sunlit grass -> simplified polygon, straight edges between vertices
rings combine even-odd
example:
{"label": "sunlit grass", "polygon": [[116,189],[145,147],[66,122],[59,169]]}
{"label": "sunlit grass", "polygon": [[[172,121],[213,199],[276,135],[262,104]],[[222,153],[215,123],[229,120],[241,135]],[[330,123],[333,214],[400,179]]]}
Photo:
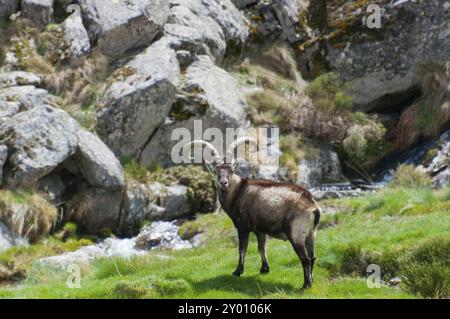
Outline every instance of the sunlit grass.
{"label": "sunlit grass", "polygon": [[272,271],[266,275],[259,274],[260,262],[255,236],[251,237],[244,275],[240,279],[231,275],[237,261],[237,247],[236,232],[226,214],[202,215],[189,226],[202,232],[206,242],[202,247],[190,250],[172,251],[152,251],[148,256],[130,259],[102,259],[93,264],[88,274],[82,277],[80,289],[68,289],[64,282],[51,282],[47,284],[26,284],[13,288],[0,289],[0,296],[7,298],[202,298],[411,298],[418,297],[403,285],[399,288],[390,287],[384,284],[379,288],[370,289],[366,282],[366,264],[373,261],[380,265],[383,279],[387,280],[401,270],[399,261],[418,246],[434,238],[446,238],[450,229],[448,191],[433,192],[428,190],[389,189],[363,198],[328,201],[324,206],[338,207],[335,217],[336,226],[325,225],[331,215],[324,214],[324,226],[319,232],[317,242],[317,264],[313,288],[305,291],[301,290],[303,277],[299,261],[289,242],[271,239],[268,244],[268,256]]}

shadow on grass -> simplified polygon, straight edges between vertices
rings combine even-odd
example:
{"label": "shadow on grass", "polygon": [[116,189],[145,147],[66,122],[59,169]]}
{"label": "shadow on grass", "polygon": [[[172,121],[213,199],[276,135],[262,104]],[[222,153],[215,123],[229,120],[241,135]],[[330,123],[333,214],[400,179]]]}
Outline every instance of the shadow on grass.
{"label": "shadow on grass", "polygon": [[230,274],[231,275],[223,275],[196,282],[191,282],[191,285],[194,290],[199,293],[216,290],[235,292],[243,293],[256,298],[265,296],[265,295],[277,293],[295,294],[295,293],[300,295],[302,291],[300,288],[302,281],[299,277],[298,283],[290,284],[273,282],[269,282],[266,280],[262,280],[260,276],[246,276],[236,277]]}

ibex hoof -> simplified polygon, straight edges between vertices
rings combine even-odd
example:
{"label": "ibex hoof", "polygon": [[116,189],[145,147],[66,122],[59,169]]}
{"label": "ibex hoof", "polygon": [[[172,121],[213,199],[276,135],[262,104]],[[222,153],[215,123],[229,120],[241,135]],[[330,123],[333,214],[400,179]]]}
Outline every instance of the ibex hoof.
{"label": "ibex hoof", "polygon": [[266,274],[270,272],[270,271],[269,267],[263,267],[265,266],[261,267],[260,272],[260,274]]}
{"label": "ibex hoof", "polygon": [[310,284],[304,284],[302,288],[303,289],[309,289],[313,286]]}
{"label": "ibex hoof", "polygon": [[240,277],[242,275],[243,271],[239,270],[235,270],[232,275],[238,277]]}

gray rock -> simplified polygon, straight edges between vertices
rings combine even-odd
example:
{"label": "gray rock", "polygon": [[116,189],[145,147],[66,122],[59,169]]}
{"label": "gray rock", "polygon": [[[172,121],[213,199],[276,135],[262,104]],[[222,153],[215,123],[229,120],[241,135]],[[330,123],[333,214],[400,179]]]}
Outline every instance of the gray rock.
{"label": "gray rock", "polygon": [[115,156],[97,136],[85,130],[80,130],[78,133],[78,138],[79,144],[76,152],[74,155],[74,159],[84,177],[91,185],[112,190],[123,189],[125,185],[125,179],[123,169],[119,161]]}
{"label": "gray rock", "polygon": [[68,17],[62,24],[62,28],[64,36],[65,41],[69,44],[69,49],[71,58],[75,59],[89,53],[91,47],[89,37],[87,32],[83,24],[81,17],[75,13]]}
{"label": "gray rock", "polygon": [[20,103],[15,101],[7,101],[5,97],[1,96],[0,97],[0,123],[1,123],[7,119],[5,118],[10,117],[18,113],[20,108]]}
{"label": "gray rock", "polygon": [[0,18],[8,18],[9,16],[17,11],[19,7],[20,0],[2,0],[0,3]]}
{"label": "gray rock", "polygon": [[8,150],[6,145],[0,145],[0,186],[2,185],[3,177],[3,166],[7,160]]}
{"label": "gray rock", "polygon": [[243,9],[247,7],[258,3],[261,0],[231,0],[238,9]]}
{"label": "gray rock", "polygon": [[188,249],[194,247],[189,242],[181,239],[178,234],[178,227],[174,223],[164,222],[153,222],[150,226],[146,226],[142,229],[140,234],[136,237],[135,242],[136,248],[141,249],[156,249],[154,248],[163,249],[177,250],[182,249]]}
{"label": "gray rock", "polygon": [[[42,258],[34,262],[28,274],[27,280],[32,282],[39,283],[53,282],[56,280],[63,282],[67,282],[69,273],[75,269],[70,267],[77,266],[79,270],[88,272],[91,265],[94,261],[103,258],[128,258],[147,255],[149,250],[157,249],[176,250],[193,248],[191,244],[187,241],[182,240],[178,235],[178,228],[174,223],[162,222],[155,222],[148,226],[145,226],[137,237],[123,239],[113,238],[108,238],[97,244],[83,247],[74,252],[70,252],[57,256]],[[152,258],[168,258],[164,256],[152,255]]]}
{"label": "gray rock", "polygon": [[26,85],[39,86],[41,82],[40,77],[34,74],[29,72],[19,71],[11,71],[13,72],[0,73],[0,88],[5,88],[15,86],[21,86]]}
{"label": "gray rock", "polygon": [[122,70],[130,74],[111,79],[114,81],[105,94],[105,105],[98,117],[98,125],[100,133],[103,139],[116,155],[133,155],[143,147],[164,118],[168,114],[175,99],[176,89],[178,85],[180,70],[175,51],[156,43],[134,58]]}
{"label": "gray rock", "polygon": [[[352,95],[356,109],[364,111],[382,111],[391,106],[404,102],[410,97],[411,90],[418,84],[419,80],[415,75],[417,66],[428,61],[448,61],[450,49],[450,31],[448,9],[443,9],[447,0],[438,0],[434,1],[400,1],[384,3],[382,7],[382,28],[374,31],[380,36],[375,39],[370,37],[365,27],[353,34],[345,34],[361,41],[348,41],[344,39],[339,45],[330,45],[328,49],[328,60],[331,68],[337,72],[343,79],[349,82],[350,89],[347,91]],[[362,19],[363,12],[356,20]]]}
{"label": "gray rock", "polygon": [[238,47],[247,41],[249,34],[248,29],[239,11],[230,0],[213,0],[209,1],[189,0],[170,0],[171,8],[169,18],[169,23],[181,25],[191,28],[202,33],[202,38],[204,38],[204,42],[209,50],[209,55],[213,57],[219,62],[224,58],[228,43],[229,49]]}
{"label": "gray rock", "polygon": [[172,147],[180,141],[170,139],[174,128],[184,128],[190,131],[193,138],[194,120],[202,120],[203,130],[212,127],[218,128],[225,132],[226,128],[239,128],[244,126],[246,118],[247,106],[245,97],[237,81],[229,74],[224,70],[216,66],[209,56],[199,56],[195,62],[187,69],[183,80],[184,86],[179,95],[176,104],[176,111],[182,120],[171,119],[159,127],[157,131],[153,134],[152,138],[143,151],[140,158],[140,163],[150,167],[154,164],[158,163],[164,166],[172,166],[175,164],[171,157]]}
{"label": "gray rock", "polygon": [[165,195],[163,201],[163,205],[162,205],[165,209],[164,220],[173,220],[177,218],[185,215],[191,212],[190,207],[189,201],[187,193],[187,187],[182,185],[175,185],[166,187]]}
{"label": "gray rock", "polygon": [[167,19],[169,10],[169,5],[167,1],[163,0],[120,0],[116,1],[104,0],[78,0],[82,10],[83,19],[86,23],[91,41],[96,42],[104,54],[114,57],[119,57],[129,51],[141,48],[149,45],[158,33],[162,31],[163,26]]}
{"label": "gray rock", "polygon": [[298,15],[300,11],[301,7],[298,0],[274,0],[273,3],[272,8],[278,21],[280,25],[284,35],[287,41],[293,44],[301,40],[301,38],[298,34],[296,29],[298,24]]}
{"label": "gray rock", "polygon": [[329,147],[321,146],[318,150],[317,156],[311,159],[302,159],[298,165],[298,173],[297,184],[307,187],[313,187],[328,183],[336,183],[345,182],[346,180],[342,172],[340,162],[337,154],[330,149]]}
{"label": "gray rock", "polygon": [[56,173],[53,173],[46,176],[39,180],[37,188],[40,192],[46,194],[49,200],[54,204],[61,204],[63,200],[63,195],[66,189],[66,187],[60,175]]}
{"label": "gray rock", "polygon": [[52,22],[54,18],[54,14],[53,9],[54,0],[21,0],[21,6],[22,16],[32,21],[37,27],[43,28],[47,25]]}
{"label": "gray rock", "polygon": [[[29,110],[38,105],[45,104],[52,101],[53,97],[49,94],[47,90],[41,89],[35,87],[30,85],[24,86],[16,86],[4,88],[0,89],[0,117],[8,116],[12,116],[21,111]],[[2,100],[5,101],[2,107]]]}
{"label": "gray rock", "polygon": [[115,232],[119,231],[119,223],[121,212],[121,205],[123,198],[123,191],[112,191],[99,188],[92,188],[77,194],[67,203],[66,207],[65,218],[78,224],[81,230],[89,234],[103,235],[109,231]]}
{"label": "gray rock", "polygon": [[127,216],[126,219],[126,223],[130,228],[134,229],[141,226],[142,222],[148,220],[150,221],[155,220],[159,220],[163,218],[165,212],[164,208],[157,205],[159,203],[159,199],[163,192],[163,186],[158,183],[148,185],[136,183],[129,186],[126,193],[127,199],[125,203]]}
{"label": "gray rock", "polygon": [[42,105],[25,112],[20,113],[14,116],[0,126],[0,140],[8,146],[9,151],[8,166],[13,169],[6,172],[6,184],[12,187],[33,187],[39,179],[45,176],[65,160],[75,153],[78,143],[77,133],[80,128],[77,122],[70,117],[66,112],[46,105]]}

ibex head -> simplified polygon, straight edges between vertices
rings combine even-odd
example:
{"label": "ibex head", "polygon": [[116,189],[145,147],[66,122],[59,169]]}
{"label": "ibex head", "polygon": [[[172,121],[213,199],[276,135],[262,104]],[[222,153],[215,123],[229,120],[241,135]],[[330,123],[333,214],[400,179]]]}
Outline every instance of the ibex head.
{"label": "ibex head", "polygon": [[214,174],[216,178],[216,184],[219,189],[223,191],[227,191],[231,183],[231,178],[234,174],[237,166],[239,163],[234,157],[234,152],[236,148],[243,144],[247,143],[253,143],[257,150],[258,145],[257,141],[251,137],[245,136],[238,139],[231,144],[227,149],[225,154],[223,158],[222,158],[217,150],[211,143],[201,140],[196,140],[190,143],[186,144],[183,150],[183,154],[189,154],[189,157],[192,161],[192,157],[190,156],[191,150],[191,145],[199,144],[204,146],[211,151],[212,159],[210,160],[205,159],[205,163],[208,170]]}

